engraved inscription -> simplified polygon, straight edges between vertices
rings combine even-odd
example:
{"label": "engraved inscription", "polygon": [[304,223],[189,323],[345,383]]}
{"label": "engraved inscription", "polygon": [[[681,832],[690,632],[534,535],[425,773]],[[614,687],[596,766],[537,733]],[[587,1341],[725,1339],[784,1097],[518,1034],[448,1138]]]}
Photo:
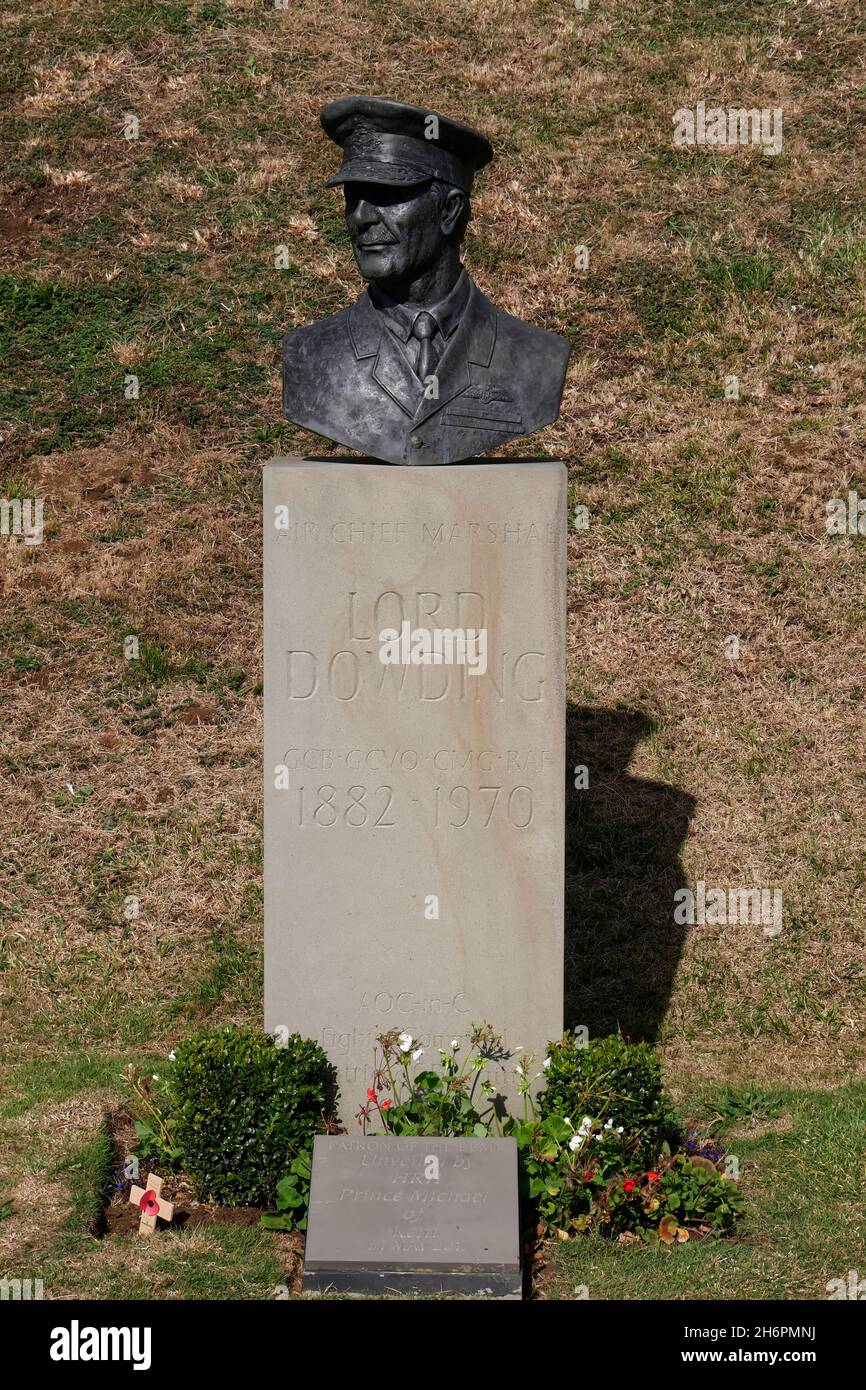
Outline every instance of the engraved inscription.
{"label": "engraved inscription", "polygon": [[[469,1147],[468,1141],[449,1140],[447,1147],[430,1138],[423,1142],[367,1138],[359,1140],[345,1136],[317,1149],[316,1164],[332,1173],[331,1196],[324,1201],[353,1211],[343,1219],[364,1230],[361,1249],[355,1246],[357,1258],[385,1257],[418,1261],[446,1257],[483,1258],[489,1251],[489,1239],[483,1213],[494,1201],[489,1182],[491,1152]],[[338,1217],[331,1224],[335,1232],[347,1229]]]}
{"label": "engraved inscription", "polygon": [[[432,826],[434,830],[461,829],[472,823],[473,828],[488,829],[497,815],[497,823],[505,822],[516,829],[525,830],[533,823],[535,804],[533,790],[527,785],[518,785],[506,790],[500,785],[483,785],[474,790],[462,783],[448,789],[438,785],[434,786],[429,801],[432,807]],[[342,794],[334,784],[326,783],[314,788],[301,784],[296,788],[294,797],[295,823],[302,828],[309,826],[329,828],[341,825],[357,829],[369,828],[380,829],[394,828],[399,820],[393,786],[381,785],[370,791],[363,785],[353,784]],[[421,797],[414,797],[411,802],[423,813],[425,804]]]}
{"label": "engraved inscription", "polygon": [[276,535],[279,540],[297,544],[330,541],[340,546],[411,545],[440,546],[446,544],[464,544],[490,546],[555,545],[563,539],[552,522],[541,523],[513,517],[503,521],[475,520],[457,522],[434,519],[425,520],[340,518],[323,524],[293,514],[288,521],[277,528]]}
{"label": "engraved inscription", "polygon": [[[361,696],[382,701],[461,702],[486,700],[501,703],[512,700],[522,704],[543,703],[547,698],[546,653],[542,647],[507,647],[500,644],[484,593],[474,589],[401,591],[392,588],[365,595],[354,589],[347,592],[341,644],[331,651],[305,646],[286,650],[286,699],[300,702],[327,697],[341,704],[351,704]],[[383,631],[400,632],[407,622],[412,629],[485,632],[485,662],[483,671],[464,664],[382,664],[377,644]]]}

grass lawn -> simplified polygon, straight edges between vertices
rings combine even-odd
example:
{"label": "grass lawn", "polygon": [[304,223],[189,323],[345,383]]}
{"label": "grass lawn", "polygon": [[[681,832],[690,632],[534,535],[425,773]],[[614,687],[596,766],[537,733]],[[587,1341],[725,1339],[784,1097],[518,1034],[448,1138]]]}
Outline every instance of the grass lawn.
{"label": "grass lawn", "polygon": [[[741,1241],[653,1252],[586,1241],[550,1251],[544,1296],[607,1298],[815,1297],[864,1258],[866,764],[863,755],[866,538],[827,535],[826,502],[866,488],[866,177],[862,157],[866,15],[859,0],[727,0],[714,4],[592,0],[586,13],[558,0],[318,0],[279,11],[252,0],[11,0],[0,17],[0,496],[45,498],[45,541],[33,547],[0,536],[0,767],[5,815],[0,893],[1,1113],[0,1274],[43,1277],[47,1297],[268,1297],[287,1276],[286,1238],[239,1227],[162,1234],[157,1241],[87,1235],[106,1163],[103,1117],[127,1060],[161,1061],[180,1038],[205,1025],[262,1021],[260,464],[274,454],[339,451],[280,420],[280,334],[348,305],[359,289],[317,110],[352,91],[384,93],[458,115],[491,136],[497,159],[478,181],[465,259],[483,289],[500,306],[574,341],[561,418],[532,445],[568,462],[572,501],[588,508],[590,526],[570,539],[568,756],[590,768],[590,789],[569,791],[566,894],[568,1023],[654,1041],[682,1109],[697,1120],[725,1107],[749,1212]],[[782,152],[673,146],[673,112],[698,103],[783,109]],[[673,892],[699,881],[722,889],[759,885],[784,891],[784,930],[770,939],[756,925],[674,927]],[[123,660],[126,636],[139,637],[140,660]]]}

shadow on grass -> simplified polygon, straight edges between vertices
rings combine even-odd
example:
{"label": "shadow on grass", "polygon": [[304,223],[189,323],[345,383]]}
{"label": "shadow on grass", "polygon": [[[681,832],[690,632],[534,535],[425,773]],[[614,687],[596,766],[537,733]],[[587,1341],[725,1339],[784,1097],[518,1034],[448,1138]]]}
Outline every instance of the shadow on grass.
{"label": "shadow on grass", "polygon": [[[679,855],[696,802],[679,788],[629,776],[627,769],[637,744],[652,733],[654,726],[648,715],[636,710],[579,707],[568,703],[566,730],[567,747],[565,941],[565,1018],[567,1027],[586,1026],[591,1037],[619,1031],[630,1041],[655,1041],[666,1011],[686,929],[673,923],[674,894],[685,882]],[[573,768],[582,764],[588,768],[589,787],[575,790]]]}

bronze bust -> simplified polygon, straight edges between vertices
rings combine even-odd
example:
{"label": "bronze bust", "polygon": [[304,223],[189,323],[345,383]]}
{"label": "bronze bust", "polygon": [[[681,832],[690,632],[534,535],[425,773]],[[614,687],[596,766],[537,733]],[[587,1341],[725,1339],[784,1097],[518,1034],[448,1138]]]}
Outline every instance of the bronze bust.
{"label": "bronze bust", "polygon": [[358,268],[368,284],[360,299],[350,308],[313,325],[289,332],[283,340],[283,415],[304,428],[392,464],[447,464],[463,461],[507,441],[535,431],[557,418],[570,346],[565,339],[494,308],[460,263],[460,248],[470,214],[470,195],[474,174],[494,157],[488,139],[468,126],[428,110],[387,99],[355,96],[331,102],[320,115],[325,132],[343,149],[343,165],[327,184],[344,186],[346,222]]}

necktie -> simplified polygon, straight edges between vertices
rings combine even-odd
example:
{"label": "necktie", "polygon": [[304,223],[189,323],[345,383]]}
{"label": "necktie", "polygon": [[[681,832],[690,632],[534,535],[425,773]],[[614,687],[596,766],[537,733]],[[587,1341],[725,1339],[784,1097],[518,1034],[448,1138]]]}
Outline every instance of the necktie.
{"label": "necktie", "polygon": [[434,374],[437,361],[437,357],[432,341],[438,330],[436,321],[431,314],[421,310],[417,315],[412,330],[412,335],[419,343],[419,351],[416,372],[417,376],[423,381],[428,377]]}

